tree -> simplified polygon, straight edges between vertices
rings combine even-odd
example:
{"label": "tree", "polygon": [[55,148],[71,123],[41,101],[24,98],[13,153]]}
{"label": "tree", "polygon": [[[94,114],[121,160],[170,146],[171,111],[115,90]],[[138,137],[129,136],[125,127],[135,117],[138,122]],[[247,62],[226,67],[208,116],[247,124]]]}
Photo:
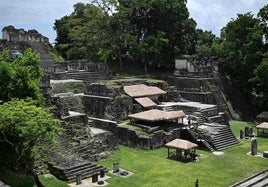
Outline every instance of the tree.
{"label": "tree", "polygon": [[34,52],[30,49],[26,49],[23,54],[16,59],[12,62],[8,62],[7,56],[5,50],[0,57],[0,99],[4,102],[9,101],[13,98],[26,99],[24,98],[30,97],[35,100],[38,100],[39,104],[42,105],[44,101],[44,99],[39,87],[42,76],[42,70],[39,65],[40,61],[40,57]]}
{"label": "tree", "polygon": [[[135,43],[132,44],[134,50],[130,50],[130,52],[134,52],[130,55],[134,57],[134,61],[143,63],[145,66],[150,65],[156,67],[174,67],[174,58],[180,54],[191,53],[194,51],[194,45],[189,45],[194,43],[195,37],[195,28],[196,24],[193,19],[189,19],[189,13],[186,6],[186,1],[161,0],[149,1],[144,0],[142,1],[119,0],[119,5],[120,9],[124,10],[125,14],[123,17],[128,19],[132,29],[133,27],[132,33],[136,38]],[[158,41],[153,43],[158,45],[150,46],[151,41]],[[151,58],[155,56],[159,57],[161,58]],[[152,47],[156,48],[153,50],[150,48]],[[147,62],[149,58],[151,62]],[[141,56],[138,54],[144,54]]]}
{"label": "tree", "polygon": [[30,99],[22,100],[15,99],[1,104],[0,109],[0,143],[6,143],[11,147],[14,152],[15,156],[15,163],[14,167],[19,168],[24,168],[29,173],[35,176],[33,164],[34,159],[35,155],[33,155],[35,146],[43,142],[50,143],[55,143],[55,136],[61,132],[61,128],[59,128],[60,121],[56,119],[50,114],[48,109],[36,106],[37,102]]}
{"label": "tree", "polygon": [[195,31],[196,24],[194,20],[189,18],[189,13],[186,6],[186,1],[162,0],[147,1],[147,0],[138,1],[122,0],[117,1],[113,0],[95,0],[90,4],[82,5],[81,3],[74,5],[74,11],[70,16],[66,16],[59,20],[56,20],[54,29],[58,32],[56,47],[63,52],[62,56],[68,59],[79,59],[83,58],[102,62],[119,63],[121,68],[123,68],[123,61],[127,61],[144,64],[145,67],[149,66],[158,67],[174,67],[174,58],[178,55],[186,53],[193,53],[194,51]]}
{"label": "tree", "polygon": [[259,10],[258,17],[261,21],[261,23],[263,27],[263,33],[266,41],[264,42],[268,43],[268,4],[266,5],[262,8]]}
{"label": "tree", "polygon": [[263,28],[260,24],[260,19],[255,18],[252,14],[248,13],[246,14],[238,14],[237,19],[230,21],[222,30],[221,36],[222,44],[222,49],[221,53],[222,57],[221,65],[225,70],[232,77],[235,84],[241,88],[245,93],[249,95],[251,91],[253,85],[251,85],[249,81],[253,76],[253,70],[260,64],[262,57],[263,42],[262,41],[263,32]]}
{"label": "tree", "polygon": [[253,101],[256,106],[258,106],[259,111],[267,111],[268,109],[268,83],[267,85],[268,79],[268,73],[267,75],[268,69],[268,52],[266,52],[263,59],[261,64],[254,70],[254,75],[255,75],[251,80],[250,78],[250,82],[254,84],[254,86],[252,92],[253,97]]}
{"label": "tree", "polygon": [[195,54],[197,58],[207,57],[211,56],[218,55],[217,52],[217,48],[216,50],[218,43],[219,45],[219,38],[218,38],[210,31],[204,31],[200,29],[197,29],[197,39],[195,49]]}

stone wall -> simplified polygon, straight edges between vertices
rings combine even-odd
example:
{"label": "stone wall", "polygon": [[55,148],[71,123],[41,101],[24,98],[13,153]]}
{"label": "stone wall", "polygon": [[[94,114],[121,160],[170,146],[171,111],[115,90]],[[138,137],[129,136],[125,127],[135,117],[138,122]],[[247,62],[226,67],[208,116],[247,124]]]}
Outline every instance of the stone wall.
{"label": "stone wall", "polygon": [[34,30],[34,29],[26,31],[23,29],[17,29],[10,25],[11,26],[7,26],[2,29],[2,38],[5,40],[13,42],[40,42],[49,43],[49,39],[47,37],[41,36],[43,35],[37,32],[39,31]]}
{"label": "stone wall", "polygon": [[133,113],[140,110],[140,108],[134,106],[135,104],[134,100],[123,92],[123,86],[125,85],[142,84],[153,85],[157,86],[167,91],[167,86],[166,82],[162,81],[151,81],[144,79],[139,79],[137,80],[115,80],[110,82],[106,81],[100,83],[96,83],[88,84],[86,88],[85,94],[83,97],[83,104],[85,107],[85,112],[91,116],[115,121],[125,120],[129,114]]}
{"label": "stone wall", "polygon": [[89,118],[94,121],[92,123],[94,127],[104,129],[113,132],[116,136],[118,140],[118,143],[128,146],[137,148],[148,149],[154,149],[159,148],[163,146],[168,142],[176,138],[179,138],[182,131],[182,129],[180,128],[174,128],[168,132],[166,132],[163,130],[158,130],[153,132],[149,134],[143,131],[138,130],[134,128],[128,127],[128,125],[120,125],[113,121],[105,120],[94,118]]}
{"label": "stone wall", "polygon": [[183,99],[184,97],[184,99],[196,102],[200,102],[208,104],[215,104],[215,101],[212,93],[210,92],[191,92],[183,91],[179,91],[180,94]]}
{"label": "stone wall", "polygon": [[185,55],[175,60],[175,69],[174,74],[175,76],[200,77],[212,77],[212,74],[213,70],[218,70],[217,63],[217,58],[213,57],[200,59],[196,59],[194,58],[196,57],[192,56]]}

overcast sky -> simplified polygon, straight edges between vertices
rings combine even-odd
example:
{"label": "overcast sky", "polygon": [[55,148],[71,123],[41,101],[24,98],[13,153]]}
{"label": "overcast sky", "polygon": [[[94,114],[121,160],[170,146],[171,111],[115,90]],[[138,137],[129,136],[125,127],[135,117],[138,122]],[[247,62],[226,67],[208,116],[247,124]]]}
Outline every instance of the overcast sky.
{"label": "overcast sky", "polygon": [[[25,30],[34,29],[38,30],[43,35],[49,38],[51,43],[53,43],[56,36],[53,26],[56,19],[59,19],[66,15],[69,15],[73,10],[73,5],[77,2],[91,2],[87,0],[15,0],[1,0],[0,7],[0,26],[1,30],[5,26],[12,25],[16,28],[24,28]],[[267,0],[188,0],[187,5],[190,15],[197,23],[197,27],[206,30],[210,30],[219,37],[221,27],[222,29],[232,18],[236,18],[237,13],[243,13],[252,12],[255,16],[259,9],[263,7],[267,2]]]}

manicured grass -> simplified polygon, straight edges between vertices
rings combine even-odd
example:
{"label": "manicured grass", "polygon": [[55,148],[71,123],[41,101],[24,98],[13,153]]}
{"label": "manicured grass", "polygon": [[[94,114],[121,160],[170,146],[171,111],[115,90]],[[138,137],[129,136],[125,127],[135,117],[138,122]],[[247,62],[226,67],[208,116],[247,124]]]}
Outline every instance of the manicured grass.
{"label": "manicured grass", "polygon": [[[120,150],[113,153],[113,155],[106,160],[100,163],[105,166],[110,170],[112,169],[113,162],[119,162],[120,166],[121,167],[134,173],[134,175],[128,178],[122,178],[111,175],[113,177],[108,180],[111,187],[115,186],[126,187],[154,187],[166,187],[178,186],[185,187],[190,187],[194,186],[196,179],[199,179],[199,186],[208,187],[226,187],[247,177],[255,173],[268,168],[268,159],[247,155],[250,150],[251,142],[248,140],[241,140],[241,145],[229,148],[223,150],[224,154],[220,156],[214,155],[210,152],[202,150],[196,150],[199,155],[197,163],[183,163],[167,159],[167,148],[162,148],[148,151],[130,148],[124,146],[120,146]],[[250,126],[252,125],[242,122],[232,121],[231,126],[236,136],[239,136],[239,131],[244,129],[245,126]],[[268,139],[262,138],[257,138],[258,146],[258,151],[260,152],[268,150]]]}

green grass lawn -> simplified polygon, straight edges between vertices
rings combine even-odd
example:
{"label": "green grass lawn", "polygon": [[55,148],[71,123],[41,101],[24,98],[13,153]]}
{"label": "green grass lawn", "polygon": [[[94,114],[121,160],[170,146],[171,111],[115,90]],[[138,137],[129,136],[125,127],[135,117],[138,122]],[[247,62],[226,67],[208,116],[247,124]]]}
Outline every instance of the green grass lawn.
{"label": "green grass lawn", "polygon": [[[115,152],[106,160],[99,163],[111,170],[114,162],[119,162],[121,167],[134,173],[134,175],[127,178],[123,178],[109,174],[106,174],[112,177],[107,180],[110,187],[174,187],[193,187],[197,178],[199,181],[199,187],[226,187],[247,177],[253,174],[268,168],[268,159],[246,155],[250,150],[251,142],[248,140],[240,140],[241,144],[237,146],[228,148],[223,150],[224,154],[220,156],[213,155],[211,152],[202,150],[196,150],[199,155],[197,163],[183,163],[176,161],[167,159],[167,148],[162,148],[154,150],[144,150],[129,148],[121,145],[119,150]],[[6,171],[0,170],[0,180],[15,187],[35,187],[30,177],[19,175]],[[47,179],[42,176],[40,176],[42,183],[47,187],[62,187],[67,186],[67,184],[54,178]],[[239,131],[244,129],[245,126],[251,126],[252,124],[242,122],[232,121],[231,126],[236,136],[239,136]],[[262,152],[268,149],[268,138],[257,138],[258,148],[258,152]]]}
{"label": "green grass lawn", "polygon": [[[204,187],[226,187],[247,177],[255,173],[268,168],[268,159],[246,155],[250,150],[251,142],[248,140],[242,140],[240,145],[222,150],[224,154],[220,156],[214,155],[210,152],[202,150],[196,150],[199,155],[197,163],[183,163],[167,159],[167,149],[163,148],[148,151],[130,148],[124,146],[120,146],[120,150],[113,153],[114,154],[105,161],[100,163],[108,168],[109,170],[112,169],[113,162],[119,162],[121,167],[134,173],[134,175],[128,178],[121,178],[116,176],[110,175],[113,178],[107,179],[111,187],[115,186],[126,187],[141,187],[139,186],[148,187],[166,187],[190,187],[194,186],[196,179],[199,179],[199,186]],[[251,126],[251,124],[240,122],[232,121],[231,126],[236,136],[239,136],[239,131],[244,129],[245,126]],[[262,138],[257,138],[258,150],[260,152],[268,150],[268,139]]]}

